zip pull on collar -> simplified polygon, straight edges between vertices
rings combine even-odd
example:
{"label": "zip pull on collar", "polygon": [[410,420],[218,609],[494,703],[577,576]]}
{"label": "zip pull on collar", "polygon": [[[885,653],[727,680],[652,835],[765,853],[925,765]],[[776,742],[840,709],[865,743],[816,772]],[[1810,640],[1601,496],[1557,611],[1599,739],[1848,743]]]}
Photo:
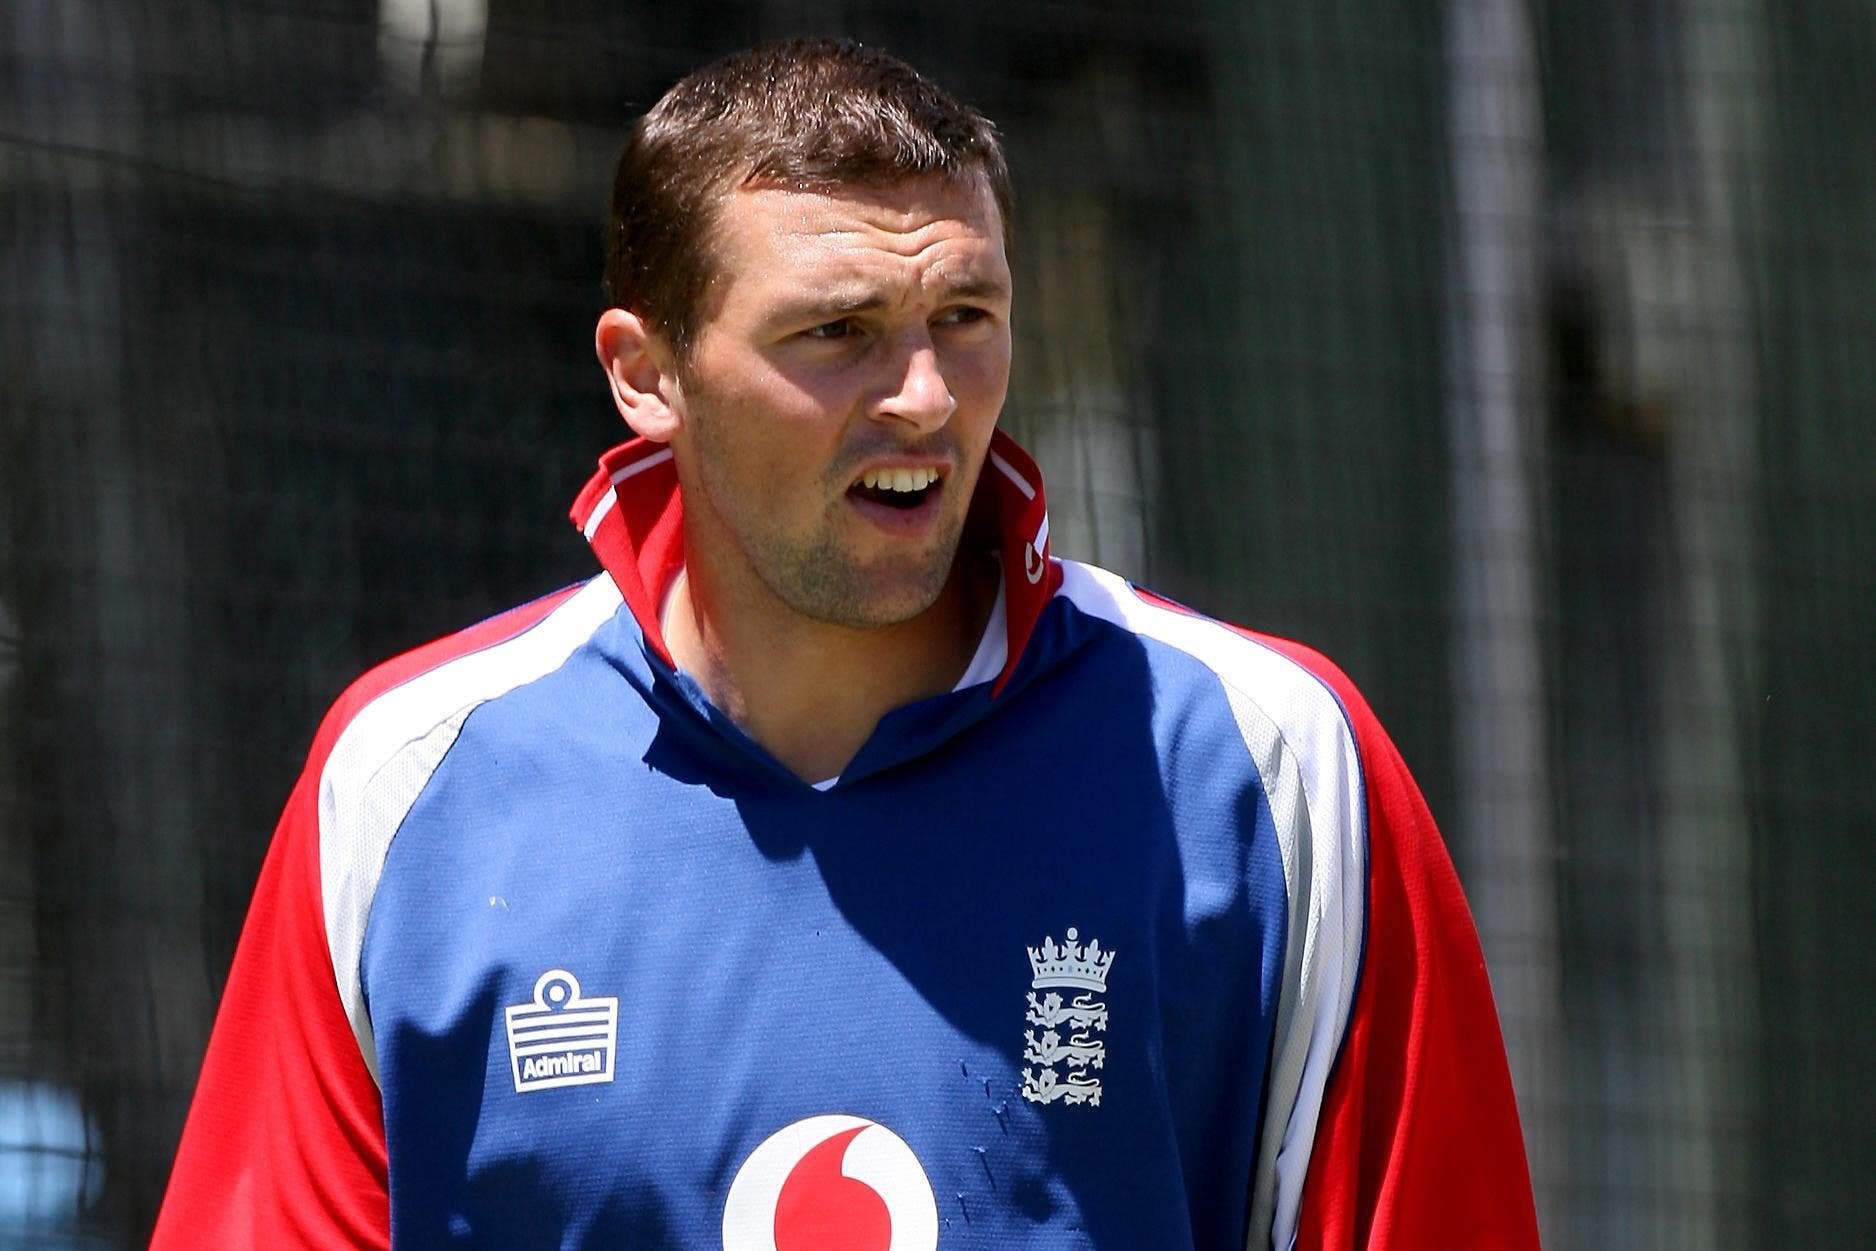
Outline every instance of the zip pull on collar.
{"label": "zip pull on collar", "polygon": [[[569,516],[587,539],[639,625],[648,649],[669,668],[676,668],[659,623],[659,607],[683,565],[682,501],[671,448],[637,437],[604,453],[597,471],[577,496]],[[991,695],[1003,691],[1043,610],[1062,582],[1062,570],[1049,554],[1049,521],[1041,476],[1032,458],[1002,431],[994,431],[972,504],[971,519],[994,528],[1005,585],[1007,617],[1007,656]],[[973,541],[969,525],[964,542]]]}

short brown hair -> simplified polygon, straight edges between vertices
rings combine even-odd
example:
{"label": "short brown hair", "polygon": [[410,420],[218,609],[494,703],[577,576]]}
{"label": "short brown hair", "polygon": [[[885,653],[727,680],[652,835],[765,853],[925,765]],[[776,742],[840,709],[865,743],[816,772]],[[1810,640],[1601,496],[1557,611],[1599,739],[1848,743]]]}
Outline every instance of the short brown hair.
{"label": "short brown hair", "polygon": [[705,294],[716,274],[705,247],[717,197],[726,189],[770,182],[816,190],[884,185],[931,174],[960,180],[982,175],[994,195],[1008,236],[1011,198],[1008,169],[992,124],[899,59],[848,40],[797,39],[759,45],[702,67],[672,87],[635,125],[615,172],[606,240],[605,296],[612,306],[628,308],[654,322],[681,355],[687,352],[702,319]]}

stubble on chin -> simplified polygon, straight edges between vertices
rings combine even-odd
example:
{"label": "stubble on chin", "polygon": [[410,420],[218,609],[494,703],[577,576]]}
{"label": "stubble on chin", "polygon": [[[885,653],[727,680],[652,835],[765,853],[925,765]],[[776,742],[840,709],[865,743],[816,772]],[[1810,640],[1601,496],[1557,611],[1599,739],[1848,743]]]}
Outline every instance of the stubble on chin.
{"label": "stubble on chin", "polygon": [[880,568],[870,569],[860,566],[829,533],[808,544],[790,549],[778,544],[757,561],[758,569],[769,569],[770,590],[797,614],[827,624],[853,629],[875,629],[903,624],[925,613],[938,601],[950,579],[962,533],[962,516],[952,521],[928,551],[896,561],[882,560]]}

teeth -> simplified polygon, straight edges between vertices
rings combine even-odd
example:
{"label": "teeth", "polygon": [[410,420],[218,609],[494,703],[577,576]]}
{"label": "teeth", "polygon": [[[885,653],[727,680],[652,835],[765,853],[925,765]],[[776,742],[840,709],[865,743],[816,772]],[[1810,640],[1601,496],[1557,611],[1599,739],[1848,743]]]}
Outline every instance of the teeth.
{"label": "teeth", "polygon": [[909,493],[922,490],[936,482],[940,476],[935,470],[923,468],[909,470],[905,469],[870,471],[863,475],[862,484],[865,488]]}

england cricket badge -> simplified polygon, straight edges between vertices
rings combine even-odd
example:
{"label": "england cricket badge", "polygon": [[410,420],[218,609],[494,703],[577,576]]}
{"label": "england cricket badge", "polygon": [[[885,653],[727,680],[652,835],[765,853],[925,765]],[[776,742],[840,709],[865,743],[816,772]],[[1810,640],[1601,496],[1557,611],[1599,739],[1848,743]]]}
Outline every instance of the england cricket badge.
{"label": "england cricket badge", "polygon": [[1103,999],[1115,953],[1093,939],[1083,946],[1076,928],[1070,927],[1062,944],[1047,936],[1040,947],[1027,948],[1033,976],[1027,1002],[1022,1097],[1035,1104],[1101,1105],[1102,1084],[1095,1072],[1104,1068],[1105,1043],[1094,1036],[1107,1030],[1108,1009]]}
{"label": "england cricket badge", "polygon": [[536,979],[531,1002],[506,1007],[506,1028],[516,1093],[559,1087],[614,1081],[618,998],[583,996],[577,977],[564,969],[551,969]]}

